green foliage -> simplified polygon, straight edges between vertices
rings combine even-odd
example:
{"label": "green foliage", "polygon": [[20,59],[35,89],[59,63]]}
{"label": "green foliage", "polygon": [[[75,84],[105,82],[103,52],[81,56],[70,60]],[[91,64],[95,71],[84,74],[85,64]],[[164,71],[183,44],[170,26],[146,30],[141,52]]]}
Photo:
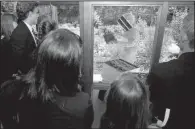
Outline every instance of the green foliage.
{"label": "green foliage", "polygon": [[94,8],[97,13],[99,16],[101,20],[104,25],[117,25],[117,21],[123,14],[127,14],[127,21],[128,19],[131,24],[133,22],[128,18],[129,14],[133,14],[135,18],[135,23],[139,17],[146,21],[148,25],[155,25],[156,21],[156,16],[159,7],[155,6],[122,6],[97,6]]}
{"label": "green foliage", "polygon": [[78,25],[79,17],[79,5],[69,5],[63,4],[65,5],[59,5],[57,6],[58,10],[58,15],[59,19],[58,19],[60,23],[72,23],[76,22]]}
{"label": "green foliage", "polygon": [[[136,38],[134,42],[137,47],[136,62],[132,62],[139,67],[144,70],[148,70],[150,66],[152,53],[153,43],[154,39],[155,29],[154,25],[156,25],[156,17],[158,13],[158,8],[156,7],[147,7],[149,8],[141,7],[131,7],[133,8],[124,7],[123,10],[121,8],[117,7],[113,8],[109,7],[102,6],[104,7],[96,7],[95,10],[97,12],[95,17],[98,17],[98,21],[100,19],[101,26],[100,24],[98,28],[94,28],[95,35],[94,40],[94,53],[95,59],[94,57],[95,62],[107,60],[115,58],[117,58],[119,54],[117,46],[117,44],[106,44],[103,38],[104,33],[106,32],[110,32],[114,33],[115,37],[118,39],[120,38],[124,31],[120,25],[115,25],[113,22],[111,23],[108,21],[112,19],[113,21],[117,19],[118,17],[122,15],[121,12],[125,11],[127,12],[122,14],[126,14],[132,12],[136,19],[136,23],[135,23],[134,27],[138,30]],[[187,14],[188,9],[185,7],[173,7],[169,9],[170,14],[171,12],[173,13],[173,17],[167,21],[167,26],[165,29],[161,54],[160,62],[170,61],[168,60],[175,59],[168,57],[172,54],[168,49],[171,44],[177,44],[177,36],[179,36],[179,33],[181,29],[183,23],[182,22],[183,19]],[[150,18],[154,18],[152,22],[148,22]],[[139,12],[142,12],[142,16]],[[153,14],[151,15],[145,15],[147,14]],[[118,9],[118,11],[116,10],[114,9]],[[134,13],[137,11],[138,13]],[[106,13],[111,13],[109,14]],[[104,60],[101,59],[103,58]]]}
{"label": "green foliage", "polygon": [[42,15],[51,16],[52,14],[50,7],[50,5],[41,5],[40,7],[39,5],[40,15]]}
{"label": "green foliage", "polygon": [[102,25],[102,22],[99,15],[98,16],[97,11],[94,11],[94,16],[93,14],[94,18],[94,27],[97,28]]}
{"label": "green foliage", "polygon": [[10,2],[6,1],[1,1],[1,12],[15,12],[16,10],[15,11],[16,8],[15,7],[17,2],[13,2],[9,1]]}
{"label": "green foliage", "polygon": [[183,7],[173,7],[171,8],[174,13],[173,19],[172,20],[169,26],[169,27],[173,29],[172,35],[175,40],[177,40],[183,24],[183,20],[184,18],[188,13],[188,8],[186,7],[181,8]]}
{"label": "green foliage", "polygon": [[95,7],[95,12],[97,9],[97,14],[99,15],[101,20],[103,21],[101,22],[105,25],[115,25],[117,24],[117,20],[120,16],[120,13],[121,9],[120,11],[117,7],[107,6],[101,6],[99,7]]}
{"label": "green foliage", "polygon": [[155,27],[147,27],[146,29],[145,27],[144,33],[145,37],[143,39],[139,38],[141,36],[137,37],[136,41],[137,39],[137,43],[136,45],[138,49],[137,52],[136,61],[134,62],[137,66],[142,68],[143,69],[148,70],[150,66],[152,53],[153,43],[154,39]]}
{"label": "green foliage", "polygon": [[168,20],[167,23],[167,27],[165,29],[163,42],[162,46],[160,59],[159,62],[166,62],[170,60],[175,59],[175,57],[169,57],[173,54],[169,51],[169,48],[171,44],[175,44],[177,45],[179,35],[182,28],[183,22],[184,17],[188,14],[188,7],[182,6],[176,6],[178,7],[172,6],[174,7],[169,7],[169,13],[173,14],[172,15],[172,18],[166,19]]}

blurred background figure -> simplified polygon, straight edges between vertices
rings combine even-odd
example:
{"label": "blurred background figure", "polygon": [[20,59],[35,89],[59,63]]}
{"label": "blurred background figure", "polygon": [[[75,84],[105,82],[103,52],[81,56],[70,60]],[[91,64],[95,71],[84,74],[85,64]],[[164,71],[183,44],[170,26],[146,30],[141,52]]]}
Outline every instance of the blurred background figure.
{"label": "blurred background figure", "polygon": [[4,12],[1,16],[1,36],[4,36],[0,39],[5,39],[9,40],[13,31],[17,26],[17,17],[15,13],[8,13]]}
{"label": "blurred background figure", "polygon": [[39,40],[42,40],[43,37],[51,31],[57,29],[58,27],[57,23],[48,16],[42,15],[38,17],[36,28],[37,30],[37,35]]}
{"label": "blurred background figure", "polygon": [[15,13],[3,13],[1,16],[1,35],[0,52],[0,84],[7,79],[8,79],[8,76],[6,70],[5,72],[5,67],[7,67],[8,61],[7,63],[8,59],[7,61],[8,57],[8,53],[9,55],[7,48],[8,50],[8,43],[10,39],[12,33],[17,26],[17,17]]}
{"label": "blurred background figure", "polygon": [[[41,15],[40,17],[39,15],[36,26],[37,34],[36,36],[37,40],[37,45],[39,46],[42,41],[43,39],[44,41],[44,38],[48,33],[57,29],[58,27],[57,23],[50,18],[50,17],[45,15]],[[38,51],[38,46],[32,53],[32,61],[33,67],[36,63],[36,62]]]}
{"label": "blurred background figure", "polygon": [[107,92],[106,99],[106,110],[101,119],[100,129],[146,129],[148,126],[150,119],[150,115],[149,104],[150,106],[149,97],[149,92],[147,87],[136,77],[129,72],[125,72],[120,76],[112,83],[110,88]]}

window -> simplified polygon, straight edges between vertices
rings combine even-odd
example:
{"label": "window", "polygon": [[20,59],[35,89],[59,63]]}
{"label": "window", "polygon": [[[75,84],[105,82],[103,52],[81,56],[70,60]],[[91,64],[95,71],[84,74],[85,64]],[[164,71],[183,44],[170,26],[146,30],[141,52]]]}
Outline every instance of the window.
{"label": "window", "polygon": [[175,6],[171,5],[169,7],[166,24],[165,28],[163,41],[162,45],[161,54],[159,62],[166,62],[177,58],[180,51],[178,44],[178,37],[180,33],[183,23],[183,21],[184,17],[188,14],[189,10],[189,6],[184,5],[180,6],[182,5]]}
{"label": "window", "polygon": [[[94,68],[94,74],[101,74],[104,82],[110,82],[114,80],[121,72],[127,71],[131,71],[134,73],[148,73],[150,66],[151,57],[156,25],[157,25],[157,18],[159,14],[159,6],[155,5],[151,6],[141,5],[136,6],[128,5],[130,6],[124,5],[126,6],[94,6],[93,18],[94,32],[94,64],[93,62]],[[129,24],[133,27],[128,32],[126,26]]]}

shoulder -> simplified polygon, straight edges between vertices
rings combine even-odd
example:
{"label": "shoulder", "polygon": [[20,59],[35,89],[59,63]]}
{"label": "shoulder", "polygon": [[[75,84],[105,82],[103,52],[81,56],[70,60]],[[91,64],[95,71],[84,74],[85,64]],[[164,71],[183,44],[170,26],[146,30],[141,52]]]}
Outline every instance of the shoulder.
{"label": "shoulder", "polygon": [[174,59],[176,60],[172,60],[168,62],[161,63],[154,65],[154,66],[151,70],[150,74],[153,74],[159,77],[164,78],[168,78],[174,76],[175,76],[175,74],[179,72],[181,63],[178,59]]}
{"label": "shoulder", "polygon": [[78,117],[84,117],[85,114],[92,105],[90,102],[90,97],[87,93],[81,92],[80,92],[75,95],[77,96],[71,97],[61,96],[55,95],[55,99],[56,99],[55,103],[57,104],[58,108],[59,108],[64,112],[69,114],[76,115]]}
{"label": "shoulder", "polygon": [[90,104],[90,98],[89,94],[83,92],[79,92],[74,96],[70,97],[64,96],[60,96],[56,94],[54,94],[54,95],[56,99],[57,103],[62,103],[66,102],[66,107],[72,109],[70,108],[74,109],[78,109],[76,108],[80,109],[84,109],[87,108]]}
{"label": "shoulder", "polygon": [[73,97],[73,102],[75,102],[75,104],[82,107],[83,108],[88,108],[90,106],[91,102],[90,95],[88,93],[82,92],[78,92],[74,98]]}
{"label": "shoulder", "polygon": [[90,95],[87,93],[83,92],[79,92],[73,97],[68,99],[70,100],[66,101],[69,103],[66,103],[70,106],[71,104],[74,108],[75,106],[75,110],[81,110],[79,109],[83,110],[86,109],[90,106],[91,102],[90,104],[91,99],[90,101]]}
{"label": "shoulder", "polygon": [[[12,33],[12,39],[13,37],[16,38],[20,38],[24,37],[24,36],[29,34],[29,31],[26,25],[24,25],[26,24],[22,22],[20,23],[19,23],[17,27],[16,27]],[[19,37],[17,36],[21,36],[22,34],[22,37]]]}
{"label": "shoulder", "polygon": [[182,66],[182,62],[180,60],[176,59],[174,60],[170,60],[172,61],[157,64],[153,66],[149,73],[147,77],[147,78],[146,82],[147,80],[148,85],[151,85],[156,87],[157,85],[158,89],[160,85],[164,86],[166,82],[171,82],[179,77],[179,75],[181,75],[183,71],[181,70],[183,69]]}
{"label": "shoulder", "polygon": [[2,84],[1,85],[1,97],[7,98],[11,98],[15,99],[19,98],[20,95],[23,90],[24,86],[25,88],[25,83],[23,81],[14,79],[15,80],[9,80],[5,82]]}
{"label": "shoulder", "polygon": [[88,93],[82,92],[78,92],[75,97],[75,98],[88,100],[89,98],[90,100],[90,95]]}

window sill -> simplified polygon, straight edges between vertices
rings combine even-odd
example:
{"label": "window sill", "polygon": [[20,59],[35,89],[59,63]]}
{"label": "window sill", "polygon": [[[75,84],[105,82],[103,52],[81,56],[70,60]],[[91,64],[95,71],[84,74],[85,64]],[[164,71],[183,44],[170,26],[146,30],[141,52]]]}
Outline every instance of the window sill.
{"label": "window sill", "polygon": [[[111,83],[108,83],[110,82],[103,80],[105,81],[99,82],[93,82],[92,88],[96,90],[107,90],[109,88]],[[133,72],[131,73],[137,75],[141,77],[140,75],[144,76],[148,74],[148,70],[147,72]]]}
{"label": "window sill", "polygon": [[110,83],[106,82],[96,82],[94,83],[93,83],[92,87],[94,88],[92,89],[99,90],[106,90],[110,87]]}

